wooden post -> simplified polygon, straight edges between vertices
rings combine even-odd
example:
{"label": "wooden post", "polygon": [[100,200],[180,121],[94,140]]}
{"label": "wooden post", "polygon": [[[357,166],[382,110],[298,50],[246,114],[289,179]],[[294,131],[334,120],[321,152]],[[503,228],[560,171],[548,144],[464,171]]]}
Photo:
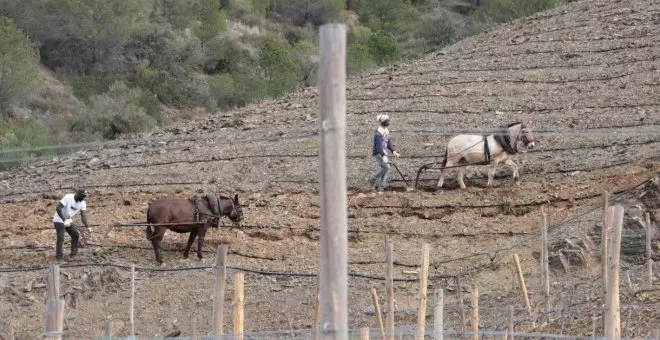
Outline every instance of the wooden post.
{"label": "wooden post", "polygon": [[197,324],[197,320],[194,316],[192,320],[191,331],[191,336],[192,340],[200,340],[198,339]]}
{"label": "wooden post", "polygon": [[105,339],[107,340],[111,338],[113,334],[113,323],[112,319],[107,319],[105,323],[104,332]]}
{"label": "wooden post", "polygon": [[378,296],[375,288],[372,287],[371,292],[374,307],[378,325],[380,332],[381,340],[385,340],[386,338],[383,323],[380,306],[378,299]]}
{"label": "wooden post", "polygon": [[385,286],[386,290],[387,308],[386,320],[387,336],[390,340],[394,340],[394,304],[393,281],[393,246],[391,241],[387,240],[385,244],[386,264],[387,265]]}
{"label": "wooden post", "polygon": [[465,312],[463,295],[460,276],[456,276],[455,279],[456,288],[458,296],[461,320],[461,329],[464,337],[466,334],[466,317]]}
{"label": "wooden post", "polygon": [[319,334],[320,314],[320,294],[317,294],[317,296],[315,308],[315,312],[314,323],[312,327],[313,332],[312,336],[312,340],[318,340],[319,338]]}
{"label": "wooden post", "polygon": [[332,23],[320,26],[320,58],[318,74],[320,105],[320,200],[321,204],[320,261],[320,334],[322,339],[340,339],[344,340],[348,338],[348,314],[347,300],[348,278],[347,267],[348,263],[346,160],[345,124],[346,116],[346,28],[344,24]]}
{"label": "wooden post", "polygon": [[314,323],[312,327],[312,332],[313,330],[312,336],[312,340],[318,340],[319,338],[319,334],[320,314],[320,294],[317,294],[315,309]]}
{"label": "wooden post", "polygon": [[369,340],[370,334],[370,329],[367,327],[365,327],[361,329],[361,337],[360,335],[361,340]]}
{"label": "wooden post", "polygon": [[514,339],[514,310],[512,304],[508,306],[507,326],[507,331],[508,335],[510,338],[512,340]]}
{"label": "wooden post", "polygon": [[60,293],[60,269],[59,264],[53,262],[50,266],[48,276],[47,296],[47,300],[55,300],[59,299]]}
{"label": "wooden post", "polygon": [[215,267],[216,265],[216,274],[214,290],[213,320],[212,318],[213,326],[213,336],[217,337],[221,337],[223,332],[223,316],[225,288],[226,274],[226,263],[227,247],[224,245],[219,245],[217,249]]}
{"label": "wooden post", "polygon": [[244,330],[244,272],[239,272],[235,274],[235,294],[234,333],[237,340],[243,340],[244,336],[243,334]]}
{"label": "wooden post", "polygon": [[648,280],[647,285],[649,289],[652,288],[653,282],[653,270],[652,249],[651,244],[653,233],[654,225],[651,223],[650,214],[646,213],[646,242],[647,264],[647,272]]}
{"label": "wooden post", "polygon": [[418,310],[418,323],[417,340],[424,340],[426,315],[427,299],[428,277],[429,268],[430,244],[425,243],[422,248],[422,265],[420,273],[419,307]]}
{"label": "wooden post", "polygon": [[45,330],[44,334],[43,339],[54,340],[61,340],[62,338],[64,313],[65,301],[62,299],[56,300],[52,299],[47,301],[46,305],[45,318]]}
{"label": "wooden post", "polygon": [[550,309],[550,296],[549,292],[550,288],[549,272],[548,251],[548,245],[547,222],[547,216],[544,207],[541,207],[541,250],[541,284],[544,297],[545,301],[545,309],[547,313]]}
{"label": "wooden post", "polygon": [[[604,204],[605,208],[603,225],[602,230],[602,241],[601,239],[602,247],[601,262],[602,266],[603,288],[603,304],[607,306],[609,282],[608,267],[609,248],[611,227],[613,219],[613,210],[609,209],[607,191],[604,194]],[[607,319],[605,310],[602,314],[602,321],[603,333],[605,333]]]}
{"label": "wooden post", "polygon": [[[518,280],[519,286],[521,290],[521,293],[523,297],[525,307],[530,317],[534,316],[533,315],[530,303],[526,286],[524,279],[518,254],[514,252],[513,256],[515,264]],[[534,328],[536,328],[536,324],[534,320],[532,322]]]}
{"label": "wooden post", "polygon": [[620,256],[620,245],[623,222],[624,208],[620,205],[616,205],[608,208],[612,213],[613,216],[612,223],[613,234],[609,245],[608,268],[609,279],[608,292],[608,297],[606,307],[605,336],[609,339],[621,339],[620,319],[619,296]]}
{"label": "wooden post", "polygon": [[603,290],[606,297],[607,295],[608,275],[607,260],[608,254],[609,232],[608,227],[610,222],[608,222],[609,202],[609,196],[606,190],[603,194],[603,204],[604,208],[603,213],[603,223],[601,237],[601,260],[602,270],[603,286]]}
{"label": "wooden post", "polygon": [[472,340],[479,340],[478,331],[479,320],[478,299],[478,288],[475,284],[472,287],[472,308],[473,306],[471,323],[472,333]]}
{"label": "wooden post", "polygon": [[133,337],[135,336],[134,319],[135,294],[135,264],[131,263],[131,287],[130,310],[129,318],[130,328],[130,336]]}
{"label": "wooden post", "polygon": [[434,322],[434,340],[443,340],[444,327],[443,322],[443,312],[444,298],[443,289],[436,289],[435,291]]}
{"label": "wooden post", "polygon": [[51,340],[58,340],[62,339],[65,301],[59,298],[60,294],[60,283],[59,279],[60,275],[60,270],[59,265],[53,262],[51,263],[47,277],[47,292],[45,314],[45,330],[43,338]]}

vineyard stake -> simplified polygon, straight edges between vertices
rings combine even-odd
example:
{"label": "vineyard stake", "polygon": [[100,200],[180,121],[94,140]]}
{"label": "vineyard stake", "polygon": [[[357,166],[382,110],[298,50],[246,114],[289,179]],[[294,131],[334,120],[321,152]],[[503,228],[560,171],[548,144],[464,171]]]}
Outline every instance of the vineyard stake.
{"label": "vineyard stake", "polygon": [[213,335],[216,337],[221,337],[223,332],[223,317],[226,273],[226,263],[227,247],[224,245],[219,245],[217,249],[216,260],[215,267],[216,265],[216,273],[214,289],[213,319]]}
{"label": "vineyard stake", "polygon": [[[518,279],[519,285],[524,302],[525,307],[531,319],[533,315],[530,303],[526,286],[524,279],[518,254],[514,252],[513,256]],[[536,329],[536,323],[532,318],[532,327]]]}
{"label": "vineyard stake", "polygon": [[609,339],[621,339],[620,317],[619,294],[620,258],[620,247],[622,230],[624,213],[624,208],[620,205],[616,205],[608,208],[613,213],[612,224],[613,234],[609,245],[608,268],[609,278],[608,297],[606,307],[606,321],[605,336]]}
{"label": "vineyard stake", "polygon": [[419,300],[418,319],[418,323],[417,340],[424,340],[427,300],[428,278],[429,267],[430,245],[431,244],[425,243],[422,248],[422,267],[420,273],[420,283]]}
{"label": "vineyard stake", "polygon": [[393,245],[391,240],[387,240],[385,244],[386,262],[387,264],[385,288],[386,288],[387,308],[386,321],[387,335],[390,340],[394,340],[394,305],[393,282]]}

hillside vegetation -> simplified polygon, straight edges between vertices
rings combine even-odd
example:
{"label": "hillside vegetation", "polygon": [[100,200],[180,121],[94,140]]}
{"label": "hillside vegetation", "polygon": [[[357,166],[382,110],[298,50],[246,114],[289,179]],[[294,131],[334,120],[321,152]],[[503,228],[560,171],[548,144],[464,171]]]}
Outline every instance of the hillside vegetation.
{"label": "hillside vegetation", "polygon": [[[234,108],[265,98],[277,98],[301,86],[315,86],[318,54],[318,27],[323,23],[340,21],[349,24],[347,66],[348,73],[363,72],[404,59],[413,59],[498,24],[561,5],[565,0],[482,0],[477,7],[467,0],[120,0],[3,0],[0,4],[0,148],[7,150],[52,144],[114,139],[126,134],[137,133],[196,115]],[[7,160],[43,155],[50,151],[4,152],[2,167],[12,162]]]}

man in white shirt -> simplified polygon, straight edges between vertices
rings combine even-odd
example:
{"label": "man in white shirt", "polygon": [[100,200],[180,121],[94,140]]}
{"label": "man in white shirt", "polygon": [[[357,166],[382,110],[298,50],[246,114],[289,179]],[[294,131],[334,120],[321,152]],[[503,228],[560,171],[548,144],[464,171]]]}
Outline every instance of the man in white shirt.
{"label": "man in white shirt", "polygon": [[53,221],[57,236],[56,243],[56,256],[57,260],[62,260],[62,248],[64,240],[64,234],[65,230],[71,237],[71,251],[70,256],[72,257],[76,256],[80,237],[77,229],[72,224],[72,219],[79,211],[81,214],[81,218],[84,225],[89,230],[86,213],[86,203],[84,200],[87,195],[86,191],[82,189],[78,189],[75,193],[71,193],[64,196],[60,201],[53,217]]}

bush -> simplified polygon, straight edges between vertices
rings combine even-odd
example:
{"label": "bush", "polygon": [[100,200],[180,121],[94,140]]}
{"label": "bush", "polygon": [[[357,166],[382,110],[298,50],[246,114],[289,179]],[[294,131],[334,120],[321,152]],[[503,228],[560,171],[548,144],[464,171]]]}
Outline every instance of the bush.
{"label": "bush", "polygon": [[275,42],[267,42],[261,50],[260,61],[261,68],[264,74],[264,78],[268,84],[268,94],[273,97],[278,97],[294,89],[298,86],[300,79],[300,74],[298,68],[285,49],[279,44]]}
{"label": "bush", "polygon": [[29,47],[24,33],[15,26],[14,22],[10,19],[0,17],[0,117],[10,115],[10,106],[13,104],[18,104],[26,100],[31,93],[42,88],[43,84],[39,68],[39,55],[37,51]]}
{"label": "bush", "polygon": [[225,73],[214,76],[210,83],[210,94],[217,102],[218,107],[227,108],[240,107],[252,101],[258,100],[267,97],[268,85],[265,80],[252,72],[248,67],[232,74]]}
{"label": "bush", "polygon": [[6,170],[21,164],[21,160],[36,157],[46,156],[56,154],[53,150],[44,149],[38,150],[29,150],[29,148],[40,147],[46,146],[50,144],[50,137],[48,133],[48,129],[45,124],[35,119],[19,120],[6,120],[0,119],[0,150],[19,149],[28,149],[28,150],[9,152],[0,154],[0,170]]}
{"label": "bush", "polygon": [[348,46],[347,53],[347,73],[351,74],[374,68],[376,64],[367,46],[360,44],[352,44]]}
{"label": "bush", "polygon": [[365,44],[371,34],[371,30],[367,27],[360,25],[351,25],[347,33],[347,44]]}
{"label": "bush", "polygon": [[437,50],[461,40],[478,32],[479,30],[474,21],[459,15],[444,11],[426,19],[420,30],[420,36],[424,38],[428,44],[427,49],[431,51]]}
{"label": "bush", "polygon": [[148,115],[140,104],[143,95],[141,90],[137,88],[129,88],[124,82],[114,82],[106,93],[99,95],[95,95],[90,98],[91,102],[87,111],[80,113],[74,117],[71,126],[71,130],[72,134],[80,139],[114,139],[123,134],[140,132],[148,130],[156,126],[156,120]]}
{"label": "bush", "polygon": [[378,65],[383,65],[398,60],[400,57],[400,50],[397,41],[391,33],[380,31],[370,35],[367,42],[367,46],[370,54],[371,54]]}

